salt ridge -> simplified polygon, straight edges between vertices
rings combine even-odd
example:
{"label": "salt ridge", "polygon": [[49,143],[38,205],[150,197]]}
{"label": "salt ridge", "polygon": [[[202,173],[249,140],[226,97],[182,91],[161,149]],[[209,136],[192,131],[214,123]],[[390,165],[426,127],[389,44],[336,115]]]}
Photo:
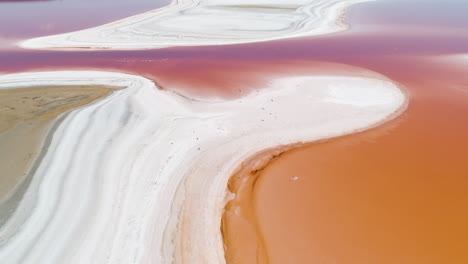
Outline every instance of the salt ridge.
{"label": "salt ridge", "polygon": [[48,85],[101,85],[126,87],[99,101],[70,112],[57,127],[47,152],[43,157],[25,197],[8,223],[0,228],[0,263],[214,263],[225,263],[222,236],[220,229],[222,211],[228,198],[227,181],[239,164],[257,152],[277,146],[328,138],[362,130],[393,117],[403,109],[406,103],[405,95],[393,82],[384,79],[343,76],[292,76],[272,80],[265,89],[254,92],[243,98],[218,102],[194,101],[171,92],[158,89],[153,82],[142,77],[119,73],[91,71],[60,71],[14,74],[0,76],[0,88]]}
{"label": "salt ridge", "polygon": [[169,6],[131,17],[101,26],[74,32],[31,39],[20,43],[23,48],[38,49],[147,49],[181,46],[221,45],[265,41],[288,38],[328,34],[344,30],[348,27],[341,23],[341,18],[346,8],[354,4],[373,0],[222,0],[176,0]]}

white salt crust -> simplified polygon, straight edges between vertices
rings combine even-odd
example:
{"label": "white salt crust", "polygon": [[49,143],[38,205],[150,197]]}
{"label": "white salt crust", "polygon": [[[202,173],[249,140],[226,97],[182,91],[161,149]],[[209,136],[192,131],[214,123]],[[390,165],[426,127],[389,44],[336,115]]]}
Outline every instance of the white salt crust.
{"label": "white salt crust", "polygon": [[345,9],[354,4],[372,0],[225,0],[176,0],[169,6],[104,25],[79,31],[57,35],[35,38],[19,43],[24,48],[39,49],[149,49],[178,46],[220,45],[256,42],[298,37],[328,34],[345,30],[347,26],[342,23],[341,19]]}
{"label": "white salt crust", "polygon": [[126,87],[97,102],[70,112],[57,127],[47,150],[22,201],[10,220],[0,228],[0,263],[21,264],[123,263],[204,263],[225,264],[222,237],[220,230],[222,212],[228,197],[227,182],[231,174],[244,160],[258,152],[276,146],[328,138],[363,130],[395,116],[406,106],[405,96],[395,84],[387,80],[344,76],[294,76],[273,80],[267,87],[240,99],[217,102],[194,101],[171,92],[158,89],[152,81],[141,77],[120,73],[89,71],[61,71],[13,74],[0,76],[0,88],[53,85],[102,85]]}

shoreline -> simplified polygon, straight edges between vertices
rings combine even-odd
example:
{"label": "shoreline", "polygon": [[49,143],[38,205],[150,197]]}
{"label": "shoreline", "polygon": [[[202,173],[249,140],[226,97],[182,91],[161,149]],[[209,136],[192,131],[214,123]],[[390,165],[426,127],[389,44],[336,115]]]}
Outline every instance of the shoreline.
{"label": "shoreline", "polygon": [[[210,246],[204,242],[199,245],[184,245],[184,241],[195,241],[197,236],[201,238],[214,237],[218,237],[221,224],[220,220],[227,202],[233,197],[228,191],[224,196],[215,196],[222,191],[226,191],[224,183],[220,183],[221,191],[213,191],[213,194],[207,190],[207,197],[203,198],[196,194],[187,194],[192,187],[186,187],[195,185],[194,181],[196,181],[195,176],[191,176],[181,184],[178,195],[184,197],[185,201],[190,200],[189,204],[183,212],[173,212],[171,221],[176,222],[174,229],[179,228],[183,229],[179,233],[176,244],[179,246],[171,255],[180,256],[175,263],[190,263],[198,259],[205,259],[216,260],[212,263],[224,263],[224,255],[211,252],[206,252],[206,248],[214,248],[214,245],[225,245],[220,242]],[[222,170],[227,172],[231,171],[230,175],[239,168],[239,164],[243,164],[246,158],[258,152],[249,148],[248,150],[238,150],[245,151],[250,154],[245,154],[235,162],[228,162],[226,165],[230,167]],[[201,216],[198,224],[193,223],[199,218],[194,219],[194,215],[203,215],[204,211],[199,208],[219,208],[214,213],[216,217],[206,217]],[[399,114],[399,111],[404,111],[407,100],[405,99],[401,106],[393,113],[395,116]],[[197,228],[205,232],[204,234],[196,235],[190,233],[190,230],[197,230]],[[206,181],[200,184],[199,188],[213,183]],[[218,197],[219,202],[212,202],[213,197]],[[308,140],[292,140],[291,143],[296,142],[306,141]],[[260,151],[266,147],[255,146]],[[167,241],[173,241],[172,235]],[[182,219],[182,223],[179,222],[175,219]],[[275,145],[283,146],[284,144],[279,143]],[[200,225],[207,227],[205,228],[199,228]],[[338,135],[330,135],[327,137],[333,137]],[[238,154],[231,153],[232,157]],[[219,153],[217,155],[228,155]],[[212,257],[205,257],[209,254]],[[354,130],[348,133],[356,132]],[[216,205],[209,205],[216,203]],[[183,203],[183,201],[178,202]]]}

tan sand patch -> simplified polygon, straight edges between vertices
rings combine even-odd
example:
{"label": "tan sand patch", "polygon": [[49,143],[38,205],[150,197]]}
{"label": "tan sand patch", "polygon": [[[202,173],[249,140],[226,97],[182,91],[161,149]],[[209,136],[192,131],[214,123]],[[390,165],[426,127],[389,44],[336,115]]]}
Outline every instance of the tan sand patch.
{"label": "tan sand patch", "polygon": [[30,169],[34,161],[39,155],[41,147],[53,121],[57,119],[61,114],[73,109],[90,103],[97,99],[107,95],[115,89],[110,87],[100,86],[42,86],[37,87],[6,89],[0,90],[0,166],[2,173],[0,176],[0,200],[3,200],[8,193],[23,179]]}

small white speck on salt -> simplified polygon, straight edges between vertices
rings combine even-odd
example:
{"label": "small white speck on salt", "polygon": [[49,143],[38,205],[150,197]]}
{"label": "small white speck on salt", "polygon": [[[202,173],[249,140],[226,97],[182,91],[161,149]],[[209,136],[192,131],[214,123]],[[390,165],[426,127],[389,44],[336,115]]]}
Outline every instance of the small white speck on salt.
{"label": "small white speck on salt", "polygon": [[291,180],[296,181],[300,178],[298,177],[291,177]]}

